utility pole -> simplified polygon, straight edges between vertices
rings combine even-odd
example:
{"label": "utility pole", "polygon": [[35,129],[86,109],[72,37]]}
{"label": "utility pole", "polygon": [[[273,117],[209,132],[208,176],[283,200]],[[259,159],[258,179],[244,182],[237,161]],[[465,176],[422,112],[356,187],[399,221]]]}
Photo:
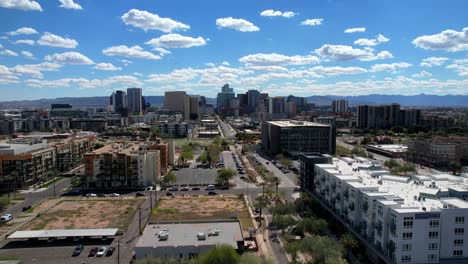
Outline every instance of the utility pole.
{"label": "utility pole", "polygon": [[150,211],[153,207],[152,194],[152,193],[151,189],[149,192],[150,204]]}
{"label": "utility pole", "polygon": [[117,243],[117,248],[118,260],[118,264],[120,264],[120,240],[118,240]]}
{"label": "utility pole", "polygon": [[142,220],[141,211],[141,207],[139,207],[138,211],[139,209],[139,234],[142,235]]}

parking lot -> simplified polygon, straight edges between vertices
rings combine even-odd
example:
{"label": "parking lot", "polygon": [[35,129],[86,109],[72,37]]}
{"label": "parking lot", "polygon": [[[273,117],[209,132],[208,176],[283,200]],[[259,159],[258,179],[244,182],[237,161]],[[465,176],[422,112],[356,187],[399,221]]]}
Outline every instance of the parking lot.
{"label": "parking lot", "polygon": [[176,176],[176,182],[171,185],[175,185],[204,186],[210,184],[215,184],[217,176],[217,169],[191,168],[183,168],[177,171],[173,171]]}
{"label": "parking lot", "polygon": [[[32,263],[37,264],[60,263],[80,264],[85,263],[106,263],[113,264],[117,262],[117,241],[111,240],[103,241],[99,239],[87,239],[82,242],[74,242],[71,240],[58,240],[54,242],[40,241],[31,242],[23,241],[13,241],[6,244],[0,251],[0,256],[14,256],[21,257],[22,263],[27,264]],[[109,248],[113,246],[116,248],[116,251],[110,256],[96,257],[98,256],[88,257],[90,250],[94,247],[98,248],[103,247]],[[84,243],[84,248],[80,255],[73,257],[72,255],[75,248],[80,243]]]}

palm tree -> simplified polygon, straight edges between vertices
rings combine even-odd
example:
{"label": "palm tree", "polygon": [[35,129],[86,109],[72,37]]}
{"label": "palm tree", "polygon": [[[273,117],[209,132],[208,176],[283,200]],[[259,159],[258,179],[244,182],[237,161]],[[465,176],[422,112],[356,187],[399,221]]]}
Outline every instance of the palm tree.
{"label": "palm tree", "polygon": [[278,187],[281,183],[281,179],[279,178],[280,177],[274,176],[272,180],[272,182],[275,186],[276,190],[276,194],[278,194]]}

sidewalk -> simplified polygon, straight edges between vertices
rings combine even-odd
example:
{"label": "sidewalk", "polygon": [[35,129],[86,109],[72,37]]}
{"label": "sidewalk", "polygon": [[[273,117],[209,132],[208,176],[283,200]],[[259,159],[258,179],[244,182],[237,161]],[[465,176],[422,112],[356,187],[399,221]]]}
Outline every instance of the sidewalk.
{"label": "sidewalk", "polygon": [[[56,179],[56,184],[62,179],[64,178],[62,177],[56,177],[44,183],[39,185],[40,186],[46,186],[48,187],[37,187],[37,185],[34,185],[29,188],[29,189],[25,190],[21,190],[17,193],[32,193],[41,192],[46,190],[51,186],[47,186],[47,185],[51,183]],[[60,179],[57,179],[58,178]]]}
{"label": "sidewalk", "polygon": [[[257,245],[259,250],[265,257],[269,258],[274,257],[273,251],[268,238],[268,229],[263,229],[265,230],[264,234],[261,232],[256,232],[255,236],[257,241],[260,245]],[[247,205],[248,210],[251,217],[252,218],[255,230],[259,230],[258,222],[254,219],[255,215],[252,210],[252,205],[248,196],[244,196],[245,201]],[[267,226],[267,224],[264,225]]]}

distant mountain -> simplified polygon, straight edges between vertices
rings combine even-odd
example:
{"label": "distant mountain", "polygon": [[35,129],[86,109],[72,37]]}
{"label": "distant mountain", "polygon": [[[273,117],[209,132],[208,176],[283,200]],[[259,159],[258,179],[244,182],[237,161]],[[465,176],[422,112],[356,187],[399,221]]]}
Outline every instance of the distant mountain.
{"label": "distant mountain", "polygon": [[314,103],[318,105],[330,105],[333,100],[340,99],[348,100],[350,106],[361,104],[383,104],[398,103],[404,106],[468,106],[468,95],[445,95],[441,96],[437,95],[431,95],[423,94],[407,96],[403,95],[388,95],[370,94],[372,95],[350,96],[336,96],[332,95],[328,96],[311,96],[307,98],[309,103]]}

